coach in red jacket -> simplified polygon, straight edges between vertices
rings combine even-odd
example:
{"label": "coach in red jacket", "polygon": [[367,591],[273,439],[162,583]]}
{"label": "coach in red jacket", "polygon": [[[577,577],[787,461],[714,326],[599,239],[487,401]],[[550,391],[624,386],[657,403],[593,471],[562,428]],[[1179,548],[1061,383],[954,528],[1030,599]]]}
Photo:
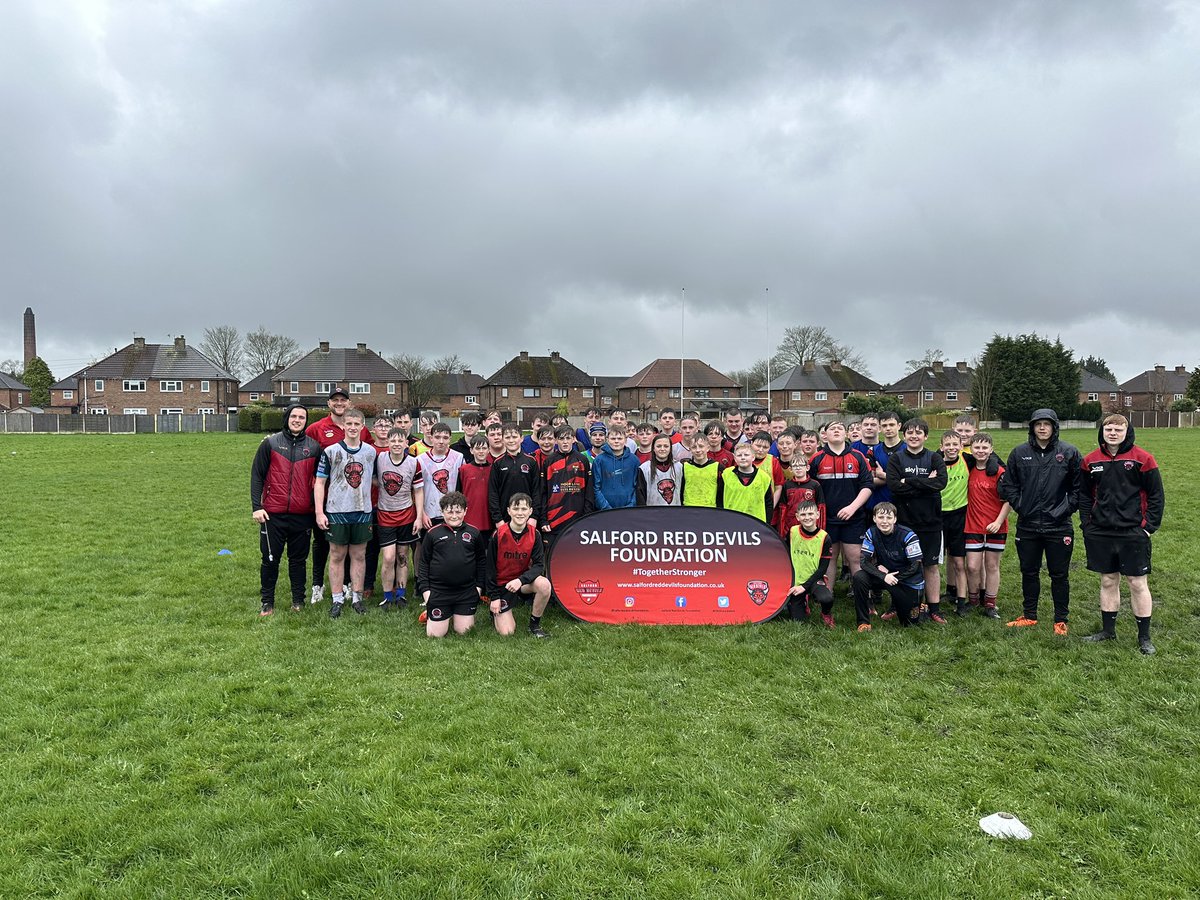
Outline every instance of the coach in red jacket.
{"label": "coach in red jacket", "polygon": [[285,412],[285,429],[262,440],[254,459],[251,472],[252,517],[260,527],[262,617],[274,612],[274,597],[281,559],[286,548],[292,593],[292,611],[302,610],[306,580],[306,564],[311,533],[315,523],[313,485],[317,463],[321,454],[321,444],[305,433],[308,412],[302,405],[290,405]]}

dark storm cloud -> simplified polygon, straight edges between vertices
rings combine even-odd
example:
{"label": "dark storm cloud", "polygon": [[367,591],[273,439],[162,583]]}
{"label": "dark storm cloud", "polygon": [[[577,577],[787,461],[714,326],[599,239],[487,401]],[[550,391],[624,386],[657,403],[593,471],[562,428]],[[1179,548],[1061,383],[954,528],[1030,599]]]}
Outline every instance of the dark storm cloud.
{"label": "dark storm cloud", "polygon": [[[1198,274],[1187,241],[1198,191],[1197,14],[1170,4],[823,3],[401,4],[82,4],[75,14],[35,4],[0,7],[0,103],[16,139],[0,148],[5,211],[0,218],[4,286],[16,309],[0,332],[0,358],[19,352],[18,311],[33,304],[41,330],[85,356],[142,334],[153,340],[226,322],[249,330],[264,322],[301,340],[367,341],[382,351],[458,352],[487,372],[520,349],[555,349],[599,372],[634,370],[655,355],[677,355],[679,288],[687,286],[688,351],[726,369],[751,363],[763,324],[820,323],[871,354],[876,378],[899,377],[903,360],[938,345],[956,359],[974,355],[993,331],[1060,333],[1083,353],[1106,355],[1123,378],[1195,343],[1197,322],[1182,317]],[[1116,322],[1162,340],[1103,350]]]}

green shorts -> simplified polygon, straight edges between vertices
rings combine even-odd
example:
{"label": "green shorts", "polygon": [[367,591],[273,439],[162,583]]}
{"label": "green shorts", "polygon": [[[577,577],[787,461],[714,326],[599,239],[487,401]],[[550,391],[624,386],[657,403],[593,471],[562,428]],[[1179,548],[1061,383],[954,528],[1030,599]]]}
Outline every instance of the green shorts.
{"label": "green shorts", "polygon": [[330,522],[327,534],[328,543],[340,546],[364,544],[369,542],[372,535],[373,525],[370,521],[358,523],[344,523]]}

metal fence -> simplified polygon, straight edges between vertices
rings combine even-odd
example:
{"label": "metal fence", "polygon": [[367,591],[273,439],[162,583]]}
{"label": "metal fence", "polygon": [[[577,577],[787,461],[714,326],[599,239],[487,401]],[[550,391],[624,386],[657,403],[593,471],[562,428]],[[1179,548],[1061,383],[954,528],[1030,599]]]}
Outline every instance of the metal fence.
{"label": "metal fence", "polygon": [[234,432],[238,429],[238,414],[103,415],[5,413],[0,415],[0,432],[9,434],[66,433],[108,434]]}

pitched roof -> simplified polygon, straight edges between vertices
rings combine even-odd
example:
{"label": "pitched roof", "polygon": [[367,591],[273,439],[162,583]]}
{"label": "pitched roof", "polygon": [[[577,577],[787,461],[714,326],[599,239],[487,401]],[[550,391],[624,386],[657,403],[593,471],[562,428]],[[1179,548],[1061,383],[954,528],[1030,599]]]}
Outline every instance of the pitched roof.
{"label": "pitched roof", "polygon": [[0,372],[0,389],[5,390],[28,391],[32,390],[28,386],[19,381],[12,376],[6,373]]}
{"label": "pitched roof", "polygon": [[931,366],[922,366],[884,389],[889,392],[920,391],[970,391],[973,377],[973,370],[963,362],[960,366],[949,366],[938,363]]}
{"label": "pitched roof", "polygon": [[521,386],[588,387],[593,385],[593,379],[588,374],[560,356],[556,350],[549,356],[530,356],[527,351],[523,351],[517,356],[510,360],[496,372],[482,382],[485,386]]}
{"label": "pitched roof", "polygon": [[446,373],[444,376],[443,389],[442,393],[446,396],[477,396],[484,380],[481,375],[468,371],[457,373]]}
{"label": "pitched roof", "polygon": [[86,373],[87,378],[118,378],[173,379],[196,378],[237,381],[236,377],[219,366],[197,349],[186,344],[183,338],[179,338],[172,344],[149,344],[136,337],[134,342],[76,374]]}
{"label": "pitched roof", "polygon": [[794,367],[773,380],[765,386],[758,388],[759,392],[774,391],[826,390],[868,392],[882,390],[882,386],[866,376],[840,364],[835,367],[831,364],[807,364]]}
{"label": "pitched roof", "polygon": [[1080,391],[1091,393],[1114,393],[1119,391],[1119,386],[1115,383],[1108,380],[1086,369],[1080,367]]}
{"label": "pitched roof", "polygon": [[401,372],[364,344],[360,344],[355,348],[330,348],[326,343],[274,374],[274,381],[327,382],[343,385],[352,382],[408,382]]}
{"label": "pitched roof", "polygon": [[[618,390],[633,389],[647,387],[679,387],[681,380],[681,359],[661,358],[653,361],[617,386]],[[683,387],[740,388],[739,384],[701,360],[697,359],[684,359],[682,369]]]}
{"label": "pitched roof", "polygon": [[51,385],[51,390],[74,390],[78,388],[78,374],[69,376]]}
{"label": "pitched roof", "polygon": [[245,383],[239,386],[239,391],[244,392],[272,393],[274,389],[273,381],[275,375],[280,369],[273,367],[265,370],[261,373]]}
{"label": "pitched roof", "polygon": [[1156,367],[1139,374],[1120,385],[1120,389],[1127,393],[1150,393],[1165,394],[1186,393],[1186,387],[1192,374],[1185,367],[1181,366],[1169,371],[1164,367]]}

